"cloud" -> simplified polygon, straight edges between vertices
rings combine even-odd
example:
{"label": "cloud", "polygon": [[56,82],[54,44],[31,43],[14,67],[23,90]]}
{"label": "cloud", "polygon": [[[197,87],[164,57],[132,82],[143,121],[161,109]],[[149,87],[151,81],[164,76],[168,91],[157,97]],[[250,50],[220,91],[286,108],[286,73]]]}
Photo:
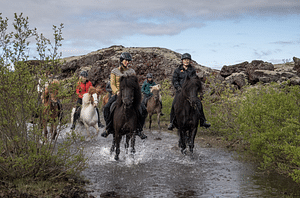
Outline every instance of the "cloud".
{"label": "cloud", "polygon": [[[210,20],[237,19],[246,15],[257,16],[266,16],[296,14],[300,14],[300,1],[290,0],[220,0],[214,0],[210,1],[202,0],[142,0],[144,1],[136,0],[127,1],[121,0],[87,0],[83,1],[79,0],[53,0],[49,1],[39,0],[14,0],[13,3],[9,0],[2,0],[1,3],[2,16],[10,18],[10,22],[12,22],[13,13],[19,13],[23,12],[25,16],[29,16],[30,27],[37,27],[39,32],[44,32],[46,37],[50,37],[51,33],[52,25],[58,25],[64,23],[63,35],[68,42],[67,45],[86,46],[87,44],[91,46],[98,46],[102,44],[108,45],[117,39],[121,39],[127,36],[136,35],[147,35],[151,36],[168,35],[176,35],[190,28],[201,28]],[[266,52],[256,52],[263,56]]]}
{"label": "cloud", "polygon": [[257,51],[259,50],[254,50],[254,57],[258,57],[256,58],[261,59],[263,58],[271,55],[274,54],[280,53],[282,50],[280,49],[275,49],[273,50],[265,50]]}

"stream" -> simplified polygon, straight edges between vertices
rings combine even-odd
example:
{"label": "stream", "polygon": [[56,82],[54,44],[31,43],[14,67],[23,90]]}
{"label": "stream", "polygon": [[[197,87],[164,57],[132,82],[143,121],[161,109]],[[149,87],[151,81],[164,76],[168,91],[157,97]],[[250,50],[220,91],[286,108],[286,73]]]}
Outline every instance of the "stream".
{"label": "stream", "polygon": [[[189,198],[234,197],[271,197],[275,198],[284,197],[289,193],[298,194],[290,197],[300,197],[300,192],[299,187],[289,179],[275,173],[267,174],[264,173],[251,164],[238,161],[234,156],[236,152],[231,152],[217,148],[203,148],[195,143],[194,154],[182,155],[178,146],[178,138],[176,134],[165,132],[151,131],[145,130],[145,133],[148,137],[145,141],[136,136],[136,153],[131,155],[130,151],[127,155],[124,147],[125,141],[124,137],[121,142],[121,150],[119,162],[114,160],[115,153],[110,154],[110,149],[112,141],[112,135],[106,138],[99,136],[104,129],[101,129],[99,135],[90,140],[83,143],[86,153],[89,158],[89,167],[82,174],[91,182],[87,187],[89,194],[95,197],[120,197],[131,198],[136,197]],[[77,131],[85,131],[85,129],[77,129]],[[64,136],[63,132],[60,137]]]}

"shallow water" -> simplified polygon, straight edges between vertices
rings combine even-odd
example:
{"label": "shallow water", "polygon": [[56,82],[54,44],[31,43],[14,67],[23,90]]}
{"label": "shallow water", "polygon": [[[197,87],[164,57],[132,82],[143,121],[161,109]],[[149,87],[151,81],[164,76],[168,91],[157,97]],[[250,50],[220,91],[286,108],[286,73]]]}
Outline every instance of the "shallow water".
{"label": "shallow water", "polygon": [[195,145],[194,154],[182,155],[178,147],[178,139],[177,135],[164,132],[160,133],[156,131],[151,132],[146,131],[148,138],[142,142],[138,136],[136,139],[136,154],[125,154],[124,142],[124,138],[121,143],[120,161],[114,161],[114,152],[111,156],[110,150],[112,139],[111,134],[108,138],[104,138],[99,135],[93,139],[84,143],[87,155],[90,157],[89,164],[89,168],[83,172],[84,176],[92,182],[87,187],[91,194],[96,197],[166,197],[189,198],[198,197],[200,198],[213,197],[283,197],[286,192],[293,192],[299,195],[289,197],[300,197],[300,191],[296,185],[290,180],[276,174],[267,175],[256,169],[253,165],[240,162],[234,159],[234,153],[222,149],[206,148],[201,148],[200,145]]}

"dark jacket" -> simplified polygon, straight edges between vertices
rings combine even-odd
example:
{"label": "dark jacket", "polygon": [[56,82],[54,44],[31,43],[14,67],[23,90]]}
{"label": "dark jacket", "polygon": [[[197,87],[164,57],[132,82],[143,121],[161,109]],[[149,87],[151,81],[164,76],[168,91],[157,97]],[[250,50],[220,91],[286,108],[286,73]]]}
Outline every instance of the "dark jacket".
{"label": "dark jacket", "polygon": [[187,76],[191,77],[196,76],[196,72],[194,68],[190,64],[187,69],[187,70],[184,69],[182,64],[176,69],[175,70],[173,74],[172,83],[175,89],[178,90],[178,88],[181,88]]}

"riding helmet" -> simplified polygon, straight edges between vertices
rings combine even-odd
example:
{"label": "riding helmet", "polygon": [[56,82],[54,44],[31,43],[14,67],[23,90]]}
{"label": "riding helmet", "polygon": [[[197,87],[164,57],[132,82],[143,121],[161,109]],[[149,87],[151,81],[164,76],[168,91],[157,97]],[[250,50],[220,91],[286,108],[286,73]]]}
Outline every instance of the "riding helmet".
{"label": "riding helmet", "polygon": [[186,59],[192,60],[191,59],[191,55],[188,53],[184,53],[183,55],[182,53],[181,60]]}
{"label": "riding helmet", "polygon": [[88,75],[87,71],[81,71],[80,76],[82,76],[86,78],[88,77]]}
{"label": "riding helmet", "polygon": [[131,61],[132,59],[132,58],[131,54],[127,52],[123,52],[120,57],[120,62],[122,62],[124,60]]}
{"label": "riding helmet", "polygon": [[146,76],[146,78],[153,78],[153,77],[152,73],[148,73]]}

